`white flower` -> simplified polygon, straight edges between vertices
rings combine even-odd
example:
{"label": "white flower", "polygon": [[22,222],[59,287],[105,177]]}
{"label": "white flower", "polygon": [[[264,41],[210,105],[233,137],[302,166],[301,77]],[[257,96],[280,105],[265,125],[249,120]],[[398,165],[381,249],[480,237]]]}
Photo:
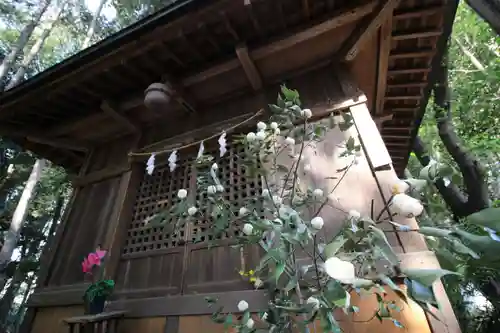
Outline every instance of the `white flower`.
{"label": "white flower", "polygon": [[355,156],[359,158],[360,157],[362,156],[362,151],[360,150],[362,149],[358,150],[355,152]]}
{"label": "white flower", "polygon": [[226,132],[222,132],[222,133],[218,140],[220,153],[220,157],[223,157],[226,152],[227,152],[226,145],[227,145],[226,140]]}
{"label": "white flower", "polygon": [[246,323],[247,328],[252,329],[254,326],[254,320],[251,318],[249,318]]}
{"label": "white flower", "polygon": [[197,159],[201,158],[204,152],[204,141],[201,141],[199,148],[198,155],[197,154]]}
{"label": "white flower", "polygon": [[274,134],[276,135],[280,135],[280,133],[281,133],[279,128],[277,128],[274,130]]}
{"label": "white flower", "polygon": [[195,215],[197,213],[198,209],[195,207],[193,206],[188,209],[188,214],[191,216]]}
{"label": "white flower", "polygon": [[255,133],[251,132],[249,132],[246,137],[246,138],[248,142],[252,142],[254,141],[256,137]]}
{"label": "white flower", "polygon": [[324,221],[322,217],[317,216],[311,220],[311,225],[314,229],[318,230],[322,229],[323,225],[324,225]]}
{"label": "white flower", "polygon": [[217,163],[213,163],[211,167],[212,170],[217,170],[218,168],[218,167]]}
{"label": "white flower", "polygon": [[278,129],[278,125],[277,122],[271,122],[270,127],[272,127],[270,128],[274,130]]}
{"label": "white flower", "polygon": [[282,198],[277,195],[276,195],[272,197],[274,204],[278,206],[281,205],[282,201]]}
{"label": "white flower", "polygon": [[285,140],[285,143],[288,145],[295,145],[295,140],[293,138],[289,137],[288,136]]}
{"label": "white flower", "polygon": [[218,191],[217,190],[216,186],[212,185],[211,185],[207,187],[207,193],[210,194],[214,194]]}
{"label": "white flower", "polygon": [[223,186],[219,184],[220,185],[216,185],[216,191],[219,192],[224,192],[224,188]]}
{"label": "white flower", "polygon": [[315,189],[313,192],[313,196],[318,199],[318,198],[322,198],[324,194],[323,191],[324,190],[319,189]]}
{"label": "white flower", "polygon": [[243,216],[247,214],[248,213],[248,209],[244,207],[241,207],[239,210],[239,216]]}
{"label": "white flower", "polygon": [[181,199],[183,199],[187,197],[187,190],[185,189],[180,189],[177,194],[177,197]]}
{"label": "white flower", "polygon": [[256,135],[256,139],[260,141],[261,141],[265,140],[266,136],[266,133],[263,131],[259,131]]}
{"label": "white flower", "polygon": [[404,193],[408,190],[410,186],[404,181],[399,180],[399,181],[392,186],[392,193],[395,194]]}
{"label": "white flower", "polygon": [[252,235],[253,231],[253,225],[249,224],[250,223],[245,223],[243,227],[243,233],[248,236]]}
{"label": "white flower", "polygon": [[325,271],[330,277],[343,283],[348,284],[353,282],[355,278],[355,268],[353,264],[347,261],[344,261],[336,257],[328,258],[324,264]]}
{"label": "white flower", "polygon": [[245,300],[241,300],[238,304],[237,306],[239,311],[242,312],[246,311],[248,309],[249,305]]}
{"label": "white flower", "polygon": [[268,313],[266,312],[264,312],[261,318],[262,320],[266,321],[268,317]]}
{"label": "white flower", "polygon": [[264,282],[259,278],[256,278],[254,282],[254,287],[257,289],[263,286]]}
{"label": "white flower", "polygon": [[152,175],[153,172],[155,167],[155,153],[152,153],[147,162],[146,170],[149,175]]}
{"label": "white flower", "polygon": [[302,110],[301,111],[301,115],[305,118],[307,119],[308,118],[312,117],[312,111],[309,109],[304,109]]}
{"label": "white flower", "polygon": [[170,155],[168,159],[169,164],[170,172],[172,172],[174,171],[176,167],[177,157],[177,150],[174,150]]}
{"label": "white flower", "polygon": [[349,217],[350,219],[354,219],[356,220],[360,218],[361,216],[361,215],[358,211],[354,210],[350,210],[349,213]]}
{"label": "white flower", "polygon": [[304,172],[307,173],[311,171],[312,167],[310,164],[306,164],[305,166],[304,164]]}
{"label": "white flower", "polygon": [[258,122],[257,127],[258,130],[260,131],[264,131],[267,127],[267,125],[263,122]]}
{"label": "white flower", "polygon": [[405,194],[400,193],[393,196],[392,203],[391,202],[394,212],[407,217],[415,217],[420,215],[423,211],[423,206],[420,201]]}
{"label": "white flower", "polygon": [[266,197],[270,197],[270,193],[268,189],[263,189],[262,192],[262,196],[268,198]]}
{"label": "white flower", "polygon": [[314,296],[310,296],[307,300],[306,303],[312,305],[315,310],[320,308],[320,301],[315,297]]}

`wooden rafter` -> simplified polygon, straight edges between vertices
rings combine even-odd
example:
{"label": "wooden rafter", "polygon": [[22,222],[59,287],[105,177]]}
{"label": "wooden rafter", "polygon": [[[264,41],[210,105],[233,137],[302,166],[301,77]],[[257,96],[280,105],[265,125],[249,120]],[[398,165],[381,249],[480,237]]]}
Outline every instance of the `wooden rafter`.
{"label": "wooden rafter", "polygon": [[130,131],[134,133],[138,133],[141,131],[139,125],[135,124],[129,119],[121,113],[120,113],[116,107],[112,106],[112,104],[111,103],[107,101],[103,101],[101,105],[101,110],[103,110],[106,114],[112,118],[118,123],[129,130]]}
{"label": "wooden rafter", "polygon": [[[372,12],[376,6],[377,1],[371,1],[371,2],[346,10],[345,9],[335,14],[328,20],[277,41],[248,52],[255,62],[271,55],[289,48],[344,25],[354,22],[358,20]],[[207,70],[185,78],[181,81],[185,87],[196,84],[218,75],[238,68],[240,65],[239,59],[232,59],[222,64],[212,67]]]}
{"label": "wooden rafter", "polygon": [[241,45],[236,48],[236,53],[239,60],[248,80],[255,91],[257,91],[261,89],[263,85],[263,82],[260,74],[249,54],[248,49],[246,45]]}
{"label": "wooden rafter", "polygon": [[422,7],[409,9],[405,9],[399,10],[394,13],[394,19],[396,20],[400,20],[416,18],[422,18],[423,16],[427,16],[436,14],[440,12],[445,9],[445,6],[441,5],[434,6],[430,6],[426,5],[428,6]]}
{"label": "wooden rafter", "polygon": [[384,102],[384,97],[386,93],[387,87],[387,75],[389,64],[389,55],[391,48],[392,19],[392,18],[392,8],[390,12],[389,11],[390,17],[386,18],[381,27],[379,35],[379,47],[378,58],[376,92],[375,107],[374,114],[380,114],[383,112]]}
{"label": "wooden rafter", "polygon": [[24,138],[31,142],[67,150],[78,151],[85,152],[89,150],[89,146],[83,143],[78,142],[78,140],[48,137],[42,133],[35,131],[19,129],[13,129],[1,127],[0,130],[0,135],[9,137],[18,138]]}
{"label": "wooden rafter", "polygon": [[400,31],[393,33],[392,39],[396,41],[398,41],[410,39],[422,38],[435,37],[439,36],[443,33],[441,29],[431,29],[433,30],[428,30],[420,31],[416,30],[406,31]]}
{"label": "wooden rafter", "polygon": [[55,139],[43,137],[28,136],[25,138],[29,141],[40,144],[47,145],[52,147],[70,150],[85,152],[89,150],[88,146],[81,144],[75,143],[74,140],[60,139]]}
{"label": "wooden rafter", "polygon": [[384,0],[384,2],[368,17],[363,21],[357,29],[347,40],[342,47],[339,53],[342,59],[346,61],[352,61],[366,42],[375,34],[377,30],[387,19],[400,0]]}
{"label": "wooden rafter", "polygon": [[164,75],[165,78],[163,84],[165,84],[167,88],[169,94],[183,109],[189,113],[195,113],[196,109],[194,101],[186,96],[184,92],[183,88],[180,84],[173,83],[174,81],[167,76],[169,75]]}
{"label": "wooden rafter", "polygon": [[418,50],[412,50],[402,51],[396,50],[390,54],[389,58],[392,60],[398,59],[417,58],[427,57],[429,58],[434,56],[435,54],[435,49],[429,48],[428,49]]}

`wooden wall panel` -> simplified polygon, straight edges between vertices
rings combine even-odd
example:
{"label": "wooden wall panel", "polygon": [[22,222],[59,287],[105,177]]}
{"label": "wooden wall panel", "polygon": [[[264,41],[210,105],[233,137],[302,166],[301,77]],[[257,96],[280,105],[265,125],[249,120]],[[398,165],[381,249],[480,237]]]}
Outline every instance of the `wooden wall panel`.
{"label": "wooden wall panel", "polygon": [[49,285],[52,286],[78,283],[83,282],[83,276],[81,272],[81,262],[85,255],[92,250],[103,241],[104,232],[112,213],[112,209],[116,198],[120,181],[120,176],[97,183],[85,186],[79,193],[74,203],[70,214],[67,234],[63,237],[61,246],[58,254],[56,254],[54,267],[50,274]]}
{"label": "wooden wall panel", "polygon": [[167,318],[165,317],[156,317],[154,318],[128,319],[123,320],[120,324],[119,329],[119,333],[138,333],[142,332],[146,333],[165,333],[165,329]]}
{"label": "wooden wall panel", "polygon": [[55,307],[41,308],[37,310],[30,333],[64,333],[68,332],[68,327],[62,323],[62,319],[75,316],[82,315],[83,313],[83,307],[77,306],[72,306],[70,307]]}

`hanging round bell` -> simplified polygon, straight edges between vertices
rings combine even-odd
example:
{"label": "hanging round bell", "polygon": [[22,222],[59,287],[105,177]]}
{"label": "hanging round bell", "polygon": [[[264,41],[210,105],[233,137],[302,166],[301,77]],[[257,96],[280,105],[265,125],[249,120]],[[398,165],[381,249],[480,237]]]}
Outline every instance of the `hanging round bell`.
{"label": "hanging round bell", "polygon": [[169,91],[166,85],[161,83],[153,83],[145,90],[145,94],[144,103],[147,108],[151,109],[165,106],[169,103],[171,98],[169,94]]}

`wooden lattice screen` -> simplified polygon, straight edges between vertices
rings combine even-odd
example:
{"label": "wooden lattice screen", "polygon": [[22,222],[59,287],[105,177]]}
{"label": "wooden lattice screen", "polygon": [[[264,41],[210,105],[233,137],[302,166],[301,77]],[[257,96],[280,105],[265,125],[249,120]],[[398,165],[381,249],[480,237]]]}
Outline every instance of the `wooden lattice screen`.
{"label": "wooden lattice screen", "polygon": [[[167,218],[166,224],[160,225],[149,222],[155,214],[170,207],[172,203],[177,201],[177,190],[184,188],[188,190],[188,199],[196,198],[197,202],[206,200],[207,194],[196,192],[196,186],[194,162],[198,151],[179,151],[179,162],[174,172],[170,172],[168,164],[157,164],[153,174],[144,173],[137,196],[126,240],[122,252],[121,269],[124,275],[117,282],[119,288],[130,289],[166,286],[169,294],[197,292],[208,292],[220,290],[234,290],[251,288],[249,283],[242,281],[237,272],[241,268],[252,269],[258,262],[258,247],[248,247],[242,252],[223,246],[213,247],[212,232],[207,232],[213,219],[206,210],[201,210],[195,223],[186,223],[182,229],[174,232],[169,224],[176,222]],[[262,189],[260,177],[249,177],[245,172],[242,163],[243,147],[232,143],[228,140],[227,154],[219,159],[218,145],[205,144],[206,148],[205,152],[215,157],[219,168],[217,173],[225,189],[224,194],[226,200],[231,203],[231,208],[236,214],[247,198],[258,196]],[[236,225],[227,232],[216,239],[221,246],[230,243],[240,232],[240,226]],[[154,281],[153,277],[145,277],[144,274],[163,274],[154,272],[155,268],[175,274],[153,283],[143,281]]]}

